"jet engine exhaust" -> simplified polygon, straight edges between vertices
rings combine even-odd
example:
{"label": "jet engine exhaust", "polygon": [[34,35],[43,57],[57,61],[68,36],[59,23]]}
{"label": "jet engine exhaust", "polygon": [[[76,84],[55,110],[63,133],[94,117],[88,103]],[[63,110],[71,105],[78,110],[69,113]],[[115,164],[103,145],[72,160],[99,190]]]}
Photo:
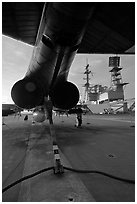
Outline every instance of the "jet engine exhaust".
{"label": "jet engine exhaust", "polygon": [[35,45],[33,51],[31,61],[28,68],[26,75],[23,79],[15,83],[11,91],[11,95],[13,100],[16,105],[22,108],[26,109],[30,109],[44,104],[44,97],[50,96],[52,102],[55,107],[66,110],[73,108],[79,100],[79,92],[76,86],[72,83],[67,81],[69,70],[75,55],[79,47],[81,42],[88,22],[93,12],[94,7],[83,3],[49,3],[45,8],[44,6],[40,24],[39,31],[36,37]]}
{"label": "jet engine exhaust", "polygon": [[73,83],[66,81],[65,82],[57,84],[58,85],[55,85],[50,95],[52,102],[54,107],[66,110],[73,108],[78,103],[79,99],[79,93],[78,89]]}
{"label": "jet engine exhaust", "polygon": [[42,89],[34,80],[30,79],[22,79],[15,83],[13,87],[12,88],[11,92],[11,96],[14,102],[17,106],[25,109],[29,109],[40,105],[42,103],[43,99],[43,93]]}

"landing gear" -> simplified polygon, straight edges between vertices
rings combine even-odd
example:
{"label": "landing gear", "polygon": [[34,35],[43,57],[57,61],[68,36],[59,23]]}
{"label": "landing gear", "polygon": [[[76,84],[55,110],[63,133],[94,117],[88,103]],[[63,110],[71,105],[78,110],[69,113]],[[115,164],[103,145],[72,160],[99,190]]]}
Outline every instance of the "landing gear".
{"label": "landing gear", "polygon": [[82,123],[82,114],[77,115],[79,114],[77,114],[76,118],[76,122],[75,127],[81,127]]}
{"label": "landing gear", "polygon": [[53,157],[54,161],[54,174],[60,174],[64,173],[63,165],[61,163],[60,154],[59,156],[59,151],[57,143],[55,131],[52,117],[52,112],[53,108],[52,101],[49,99],[51,98],[45,97],[45,100],[44,105],[46,110],[47,116],[48,121],[49,119],[50,134],[52,139],[53,153],[54,159]]}

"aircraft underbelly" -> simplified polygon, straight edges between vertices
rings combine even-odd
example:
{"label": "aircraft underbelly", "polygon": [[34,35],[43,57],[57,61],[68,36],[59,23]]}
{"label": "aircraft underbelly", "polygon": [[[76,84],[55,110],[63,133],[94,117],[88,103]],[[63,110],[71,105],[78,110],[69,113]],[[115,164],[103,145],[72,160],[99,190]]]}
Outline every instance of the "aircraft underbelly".
{"label": "aircraft underbelly", "polygon": [[[72,51],[67,47],[62,49],[64,50],[62,58],[59,64],[60,65],[57,65],[57,63],[60,59],[60,48],[62,47],[58,46],[56,49],[52,49],[48,47],[41,42],[40,42],[38,47],[36,47],[34,52],[33,59],[25,76],[25,77],[32,78],[36,81],[41,84],[43,90],[45,95],[49,95],[48,94],[50,90],[51,84],[52,81],[54,85],[54,83],[62,81],[62,82],[67,80],[68,75],[70,67],[75,56],[76,52],[77,51]],[[54,75],[56,70],[57,68],[58,70],[56,76]],[[53,80],[53,76],[55,76],[54,78],[54,82]],[[59,66],[59,70],[58,67],[56,67]]]}
{"label": "aircraft underbelly", "polygon": [[[48,95],[51,84],[55,83],[56,80],[62,81],[66,81],[68,76],[69,69],[71,65],[75,55],[79,47],[79,45],[83,36],[86,25],[88,19],[91,14],[91,8],[83,5],[79,6],[79,4],[74,4],[68,3],[70,4],[56,3],[50,4],[45,13],[43,22],[45,23],[45,26],[42,25],[43,29],[43,34],[40,39],[38,45],[34,50],[32,59],[28,70],[25,77],[35,77],[37,81],[40,81],[41,85],[44,89],[44,94]],[[63,49],[63,53],[61,56],[60,54]],[[75,13],[77,8],[77,14]],[[83,15],[80,15],[82,11]]]}
{"label": "aircraft underbelly", "polygon": [[[52,95],[53,103],[62,108],[69,108],[77,103],[79,95],[78,91],[76,86],[70,83],[66,83],[69,71],[71,65],[75,55],[78,49],[84,33],[87,22],[91,14],[91,9],[86,4],[68,3],[51,3],[47,9],[43,18],[44,18],[42,22],[46,25],[44,26],[42,25],[43,30],[42,35],[40,33],[39,39],[35,48],[34,49],[31,61],[27,72],[24,78],[15,84],[12,89],[11,93],[13,101],[20,107],[27,108],[32,108],[42,104],[45,96]],[[66,100],[62,103],[65,92],[66,93],[66,89],[69,92],[66,96]],[[74,101],[68,103],[66,107],[65,103],[71,98],[74,98]],[[63,12],[65,8],[66,12]],[[58,93],[56,96],[55,92]]]}

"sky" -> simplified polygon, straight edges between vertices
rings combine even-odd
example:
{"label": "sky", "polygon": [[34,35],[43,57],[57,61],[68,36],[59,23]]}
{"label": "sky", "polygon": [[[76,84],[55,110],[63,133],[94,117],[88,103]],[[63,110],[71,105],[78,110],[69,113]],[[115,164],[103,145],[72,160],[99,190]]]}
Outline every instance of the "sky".
{"label": "sky", "polygon": [[[24,77],[30,62],[31,57],[33,49],[33,47],[16,40],[10,38],[2,35],[2,103],[13,103],[10,92],[13,85],[17,81]],[[81,95],[84,96],[84,87],[83,87],[86,82],[83,78],[85,77],[84,73],[87,60],[90,65],[89,69],[93,72],[93,76],[90,74],[90,84],[93,85],[98,84],[105,85],[109,87],[111,82],[111,75],[109,71],[110,70],[109,65],[109,57],[115,55],[108,55],[104,54],[100,55],[94,54],[77,54],[71,66],[69,74],[68,80],[76,84],[79,89]],[[121,67],[123,67],[122,71],[121,71],[123,82],[127,82],[130,84],[125,87],[124,91],[125,95],[125,99],[135,98],[135,55],[117,55],[121,57],[120,62]]]}

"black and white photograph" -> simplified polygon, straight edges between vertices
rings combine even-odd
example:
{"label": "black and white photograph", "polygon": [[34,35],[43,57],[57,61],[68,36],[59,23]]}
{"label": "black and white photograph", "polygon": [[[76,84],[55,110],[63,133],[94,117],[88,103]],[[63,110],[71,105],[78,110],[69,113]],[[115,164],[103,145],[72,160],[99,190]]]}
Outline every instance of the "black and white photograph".
{"label": "black and white photograph", "polygon": [[135,1],[105,1],[82,1],[55,2],[33,1],[2,1],[2,34],[1,38],[2,52],[2,155],[2,195],[1,202],[135,202]]}

